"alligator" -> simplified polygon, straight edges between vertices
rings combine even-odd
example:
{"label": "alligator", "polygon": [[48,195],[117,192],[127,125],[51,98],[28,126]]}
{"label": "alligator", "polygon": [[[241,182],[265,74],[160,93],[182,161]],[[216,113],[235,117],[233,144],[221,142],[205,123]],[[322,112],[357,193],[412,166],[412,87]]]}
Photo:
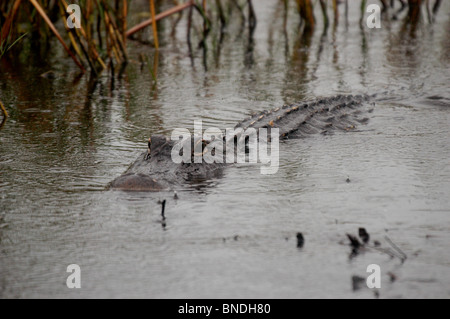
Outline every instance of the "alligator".
{"label": "alligator", "polygon": [[[130,191],[155,191],[172,190],[188,182],[213,178],[221,175],[224,167],[229,164],[220,161],[208,162],[203,158],[198,162],[192,160],[200,150],[203,155],[221,147],[224,157],[231,146],[236,150],[237,141],[245,136],[241,133],[249,128],[270,130],[274,128],[278,129],[279,139],[299,138],[318,133],[329,134],[336,130],[343,131],[355,131],[358,124],[366,123],[369,119],[363,115],[374,110],[367,107],[372,96],[364,95],[339,95],[320,99],[286,105],[267,111],[256,113],[239,123],[235,127],[236,134],[231,137],[225,136],[220,139],[205,140],[194,137],[181,141],[173,140],[161,135],[151,136],[148,142],[148,149],[140,155],[123,174],[112,181],[109,185],[110,189]],[[172,160],[172,152],[178,144],[179,149],[182,143],[189,143],[193,153],[182,158],[189,159],[178,163]],[[248,135],[244,140],[248,143]]]}

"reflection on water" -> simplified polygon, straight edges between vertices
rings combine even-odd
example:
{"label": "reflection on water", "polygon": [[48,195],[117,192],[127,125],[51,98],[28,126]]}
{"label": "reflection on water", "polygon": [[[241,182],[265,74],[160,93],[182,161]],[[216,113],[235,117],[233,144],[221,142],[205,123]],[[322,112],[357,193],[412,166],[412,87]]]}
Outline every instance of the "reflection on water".
{"label": "reflection on water", "polygon": [[[332,24],[326,29],[319,22],[314,32],[303,33],[294,10],[285,11],[282,2],[268,2],[255,8],[258,24],[253,33],[239,23],[230,25],[217,41],[220,45],[199,49],[192,43],[192,61],[185,43],[185,27],[180,23],[174,38],[167,37],[157,57],[148,60],[158,72],[157,84],[139,58],[140,53],[148,54],[149,48],[130,41],[131,62],[121,74],[104,74],[98,81],[79,74],[66,59],[59,61],[56,47],[44,58],[30,55],[29,65],[1,60],[0,97],[11,115],[0,132],[0,297],[8,297],[243,297],[372,297],[370,290],[351,291],[352,275],[365,276],[367,265],[375,263],[383,267],[381,297],[449,297],[450,259],[448,252],[450,199],[449,125],[450,41],[449,3],[444,2],[434,24],[384,20],[382,30],[359,28],[359,6],[349,6],[348,23]],[[192,127],[194,119],[202,119],[204,126],[230,127],[250,113],[317,96],[390,91],[385,102],[378,102],[368,124],[357,132],[282,141],[279,173],[273,176],[261,176],[257,167],[239,165],[228,168],[221,178],[205,181],[200,185],[188,185],[178,192],[179,200],[173,200],[173,193],[129,193],[105,191],[107,183],[122,173],[146,146],[145,141],[151,134],[169,134],[176,127]],[[386,233],[409,256],[405,264],[371,250],[349,261],[346,233],[356,233],[358,227],[365,227],[373,238],[382,241]],[[82,290],[72,291],[65,286],[67,264],[78,263],[82,270]],[[161,227],[161,207],[157,201],[167,199],[165,227]],[[300,252],[296,247],[295,233],[302,232],[306,243]],[[56,74],[54,79],[39,76],[50,70]],[[396,281],[391,283],[387,272],[395,273]]]}

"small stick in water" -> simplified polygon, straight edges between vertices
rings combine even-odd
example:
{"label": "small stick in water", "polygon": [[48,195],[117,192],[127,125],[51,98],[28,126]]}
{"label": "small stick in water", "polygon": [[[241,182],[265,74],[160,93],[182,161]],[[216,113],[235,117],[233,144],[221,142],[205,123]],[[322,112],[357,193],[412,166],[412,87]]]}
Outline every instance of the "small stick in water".
{"label": "small stick in water", "polygon": [[161,217],[162,215],[162,220],[165,221],[165,208],[166,200],[163,200],[161,204],[162,206]]}
{"label": "small stick in water", "polygon": [[400,256],[399,258],[401,259],[402,263],[407,259],[407,255],[394,243],[392,241],[388,236],[385,236],[385,240],[394,248],[394,250],[400,254]]}
{"label": "small stick in water", "polygon": [[350,245],[355,249],[359,249],[362,245],[356,237],[352,235],[348,234],[346,234],[348,238],[350,241]]}
{"label": "small stick in water", "polygon": [[302,234],[303,233],[298,232],[296,236],[297,238],[297,246],[298,248],[302,248],[304,244],[304,238]]}

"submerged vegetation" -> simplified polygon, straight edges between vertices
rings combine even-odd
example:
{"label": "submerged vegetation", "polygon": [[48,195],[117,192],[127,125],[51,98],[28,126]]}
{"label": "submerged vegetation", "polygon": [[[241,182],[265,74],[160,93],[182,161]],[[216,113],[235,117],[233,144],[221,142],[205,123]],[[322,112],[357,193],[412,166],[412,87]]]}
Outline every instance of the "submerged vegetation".
{"label": "submerged vegetation", "polygon": [[26,35],[26,33],[22,35],[17,39],[11,43],[11,38],[10,40],[9,34],[5,39],[0,45],[0,59],[1,59],[3,55],[7,52]]}

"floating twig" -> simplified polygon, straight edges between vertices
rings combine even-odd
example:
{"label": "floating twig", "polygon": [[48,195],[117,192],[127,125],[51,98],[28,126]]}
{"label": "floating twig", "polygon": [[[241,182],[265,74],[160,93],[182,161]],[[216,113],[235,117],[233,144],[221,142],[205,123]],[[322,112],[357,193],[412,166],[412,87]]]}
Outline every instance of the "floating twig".
{"label": "floating twig", "polygon": [[359,249],[362,245],[356,237],[352,235],[348,234],[346,234],[348,238],[350,241],[350,245],[355,249]]}
{"label": "floating twig", "polygon": [[385,240],[403,257],[399,259],[403,260],[401,261],[403,262],[407,259],[407,255],[391,240],[388,236],[385,236]]}

